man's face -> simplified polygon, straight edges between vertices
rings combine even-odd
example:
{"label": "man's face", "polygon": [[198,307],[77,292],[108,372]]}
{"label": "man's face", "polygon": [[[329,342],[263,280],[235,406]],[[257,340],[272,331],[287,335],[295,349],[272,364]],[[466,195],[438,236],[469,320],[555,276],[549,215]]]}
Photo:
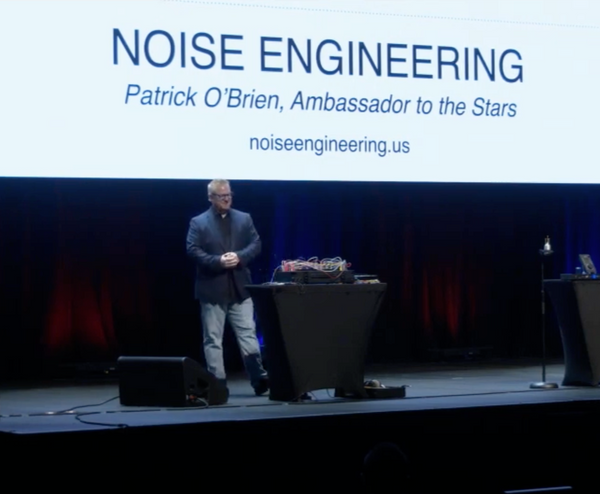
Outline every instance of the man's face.
{"label": "man's face", "polygon": [[232,194],[229,186],[227,185],[216,187],[210,195],[209,200],[219,212],[224,212],[228,211],[231,207],[232,201]]}

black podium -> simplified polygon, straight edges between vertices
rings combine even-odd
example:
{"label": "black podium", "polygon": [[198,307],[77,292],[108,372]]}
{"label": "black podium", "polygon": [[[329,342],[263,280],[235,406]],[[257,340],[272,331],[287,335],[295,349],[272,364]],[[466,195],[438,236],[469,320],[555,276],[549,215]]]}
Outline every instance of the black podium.
{"label": "black podium", "polygon": [[545,280],[544,285],[554,308],[562,340],[565,364],[565,372],[562,384],[566,386],[597,386],[600,382],[600,281],[594,280],[576,279],[574,280]]}
{"label": "black podium", "polygon": [[275,284],[251,285],[247,287],[254,303],[258,321],[262,329],[266,350],[270,383],[270,399],[277,401],[294,401],[305,393],[320,389],[336,389],[336,396],[347,397],[366,397],[364,386],[364,372],[366,352],[370,337],[387,285],[380,283],[364,284],[279,285]]}

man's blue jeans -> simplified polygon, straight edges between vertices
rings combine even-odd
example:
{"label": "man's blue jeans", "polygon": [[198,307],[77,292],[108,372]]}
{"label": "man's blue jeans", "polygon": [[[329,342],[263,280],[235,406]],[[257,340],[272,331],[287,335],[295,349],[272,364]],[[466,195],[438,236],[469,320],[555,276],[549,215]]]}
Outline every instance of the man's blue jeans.
{"label": "man's blue jeans", "polygon": [[256,327],[254,319],[254,306],[251,298],[247,298],[242,303],[220,304],[201,303],[201,319],[203,327],[203,339],[204,353],[208,370],[218,379],[226,379],[223,356],[223,338],[226,320],[228,321],[235,333],[246,371],[250,377],[251,385],[256,388],[261,379],[267,379],[267,373],[263,367],[259,344],[256,334]]}

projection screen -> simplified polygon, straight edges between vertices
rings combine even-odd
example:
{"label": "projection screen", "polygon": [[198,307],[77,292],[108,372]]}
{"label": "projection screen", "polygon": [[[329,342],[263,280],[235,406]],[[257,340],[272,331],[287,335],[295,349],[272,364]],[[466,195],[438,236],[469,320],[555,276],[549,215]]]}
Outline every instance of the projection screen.
{"label": "projection screen", "polygon": [[219,175],[231,179],[419,182],[600,183],[600,167],[596,163],[600,76],[600,2],[572,0],[434,1],[193,1],[0,1],[0,140],[0,177],[49,177],[207,179]]}

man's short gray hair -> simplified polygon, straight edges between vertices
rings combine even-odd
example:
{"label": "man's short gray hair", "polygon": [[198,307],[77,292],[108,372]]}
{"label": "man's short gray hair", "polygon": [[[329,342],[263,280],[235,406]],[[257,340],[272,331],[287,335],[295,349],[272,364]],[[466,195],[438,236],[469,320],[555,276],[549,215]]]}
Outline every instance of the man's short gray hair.
{"label": "man's short gray hair", "polygon": [[227,186],[229,186],[229,181],[225,179],[214,179],[209,183],[207,187],[209,195],[214,194],[216,189],[220,187]]}

